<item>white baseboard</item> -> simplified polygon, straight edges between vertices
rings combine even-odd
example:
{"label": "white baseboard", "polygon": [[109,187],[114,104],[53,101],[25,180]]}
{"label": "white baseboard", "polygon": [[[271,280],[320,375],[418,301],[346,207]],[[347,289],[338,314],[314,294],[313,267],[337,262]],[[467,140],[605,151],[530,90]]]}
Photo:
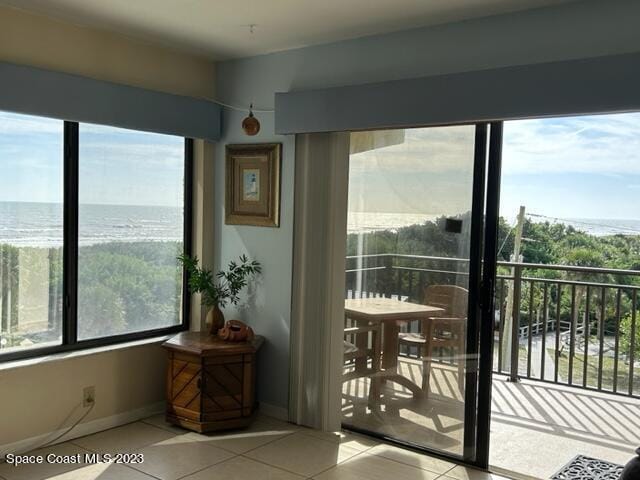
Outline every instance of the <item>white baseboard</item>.
{"label": "white baseboard", "polygon": [[288,422],[289,420],[288,410],[285,408],[264,403],[260,401],[259,407],[259,411],[263,414],[270,417],[283,421]]}
{"label": "white baseboard", "polygon": [[[79,424],[70,432],[54,442],[56,444],[116,427],[142,419],[156,414],[161,413],[165,410],[165,402],[158,402],[142,408],[120,413],[110,416],[100,418]],[[68,427],[39,435],[8,444],[0,445],[0,459],[4,459],[7,453],[23,453],[37,448],[51,439],[63,433]]]}

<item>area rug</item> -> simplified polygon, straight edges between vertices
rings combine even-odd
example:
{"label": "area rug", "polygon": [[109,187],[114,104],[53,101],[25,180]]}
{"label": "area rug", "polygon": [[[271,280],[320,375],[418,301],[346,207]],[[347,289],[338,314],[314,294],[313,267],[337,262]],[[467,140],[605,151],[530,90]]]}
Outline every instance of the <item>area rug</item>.
{"label": "area rug", "polygon": [[551,477],[551,480],[619,480],[623,466],[598,459],[582,455],[578,455],[560,470]]}

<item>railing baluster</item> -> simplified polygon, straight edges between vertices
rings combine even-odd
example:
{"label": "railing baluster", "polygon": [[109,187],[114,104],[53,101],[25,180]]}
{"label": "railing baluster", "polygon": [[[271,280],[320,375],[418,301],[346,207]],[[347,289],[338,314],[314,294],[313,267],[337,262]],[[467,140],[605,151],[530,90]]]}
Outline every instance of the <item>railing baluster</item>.
{"label": "railing baluster", "polygon": [[[370,285],[369,281],[370,275],[368,270],[364,270],[362,273],[362,276],[360,288],[360,298],[367,298],[367,290],[366,290],[369,286]],[[365,268],[369,267],[368,266],[368,262],[365,262]]]}
{"label": "railing baluster", "polygon": [[410,301],[413,289],[413,273],[415,272],[410,272],[409,277],[409,281],[407,293]]}
{"label": "railing baluster", "polygon": [[616,307],[615,328],[614,361],[613,384],[612,389],[614,393],[617,393],[618,369],[619,353],[619,339],[620,331],[621,309],[621,299],[622,289],[618,287],[616,298]]}
{"label": "railing baluster", "polygon": [[533,329],[533,314],[534,310],[533,306],[534,300],[534,282],[532,279],[529,283],[530,288],[529,303],[528,323],[527,356],[527,378],[531,378],[532,349]]}
{"label": "railing baluster", "polygon": [[[494,301],[498,304],[499,327],[493,334],[498,350],[494,360],[493,373],[507,374],[513,380],[524,377],[540,381],[560,383],[640,398],[640,387],[637,379],[638,369],[635,363],[639,358],[637,333],[640,326],[638,319],[638,284],[640,271],[558,265],[526,264],[515,262],[498,262],[498,266],[512,268],[512,274],[497,275]],[[345,295],[347,299],[390,297],[420,303],[424,301],[424,287],[433,284],[462,284],[461,280],[466,274],[467,259],[394,254],[347,256]],[[624,275],[628,282],[578,279],[577,274],[604,275]],[[532,272],[536,271],[574,272],[567,278],[547,278]],[[402,327],[403,331],[414,332],[422,330],[420,322],[412,322]],[[521,325],[522,302],[526,299],[529,304],[527,322]],[[414,357],[416,349],[402,345],[399,355]],[[584,357],[582,367],[576,371],[576,359],[581,353]],[[507,333],[506,326],[513,315],[513,330]],[[528,282],[529,291],[523,296],[522,288],[523,282]],[[629,365],[628,371],[620,366],[621,357]],[[527,358],[520,358],[520,348],[527,350]],[[627,329],[622,332],[623,318],[628,318]],[[554,358],[547,359],[547,349],[553,350]],[[502,349],[509,343],[513,346],[509,352]],[[597,323],[593,330],[592,309]],[[629,340],[622,349],[622,342],[628,335]],[[632,308],[627,312],[627,297]],[[507,311],[507,293],[511,309]],[[455,267],[449,267],[447,262],[454,262]],[[534,274],[523,276],[525,270]],[[354,323],[345,318],[347,326]],[[424,261],[435,262],[425,266]],[[534,375],[539,367],[540,375]],[[596,360],[594,348],[598,349]],[[534,335],[543,335],[535,340]],[[527,339],[522,338],[526,331]]]}
{"label": "railing baluster", "polygon": [[505,278],[501,279],[499,311],[499,330],[498,337],[499,335],[498,350],[498,371],[502,374],[502,349],[504,338],[504,324],[506,315],[505,314]]}
{"label": "railing baluster", "polygon": [[560,358],[560,338],[561,316],[561,300],[562,288],[560,283],[557,284],[556,305],[555,343],[554,366],[554,382],[558,384],[559,356]]}
{"label": "railing baluster", "polygon": [[569,337],[570,345],[569,360],[568,375],[568,379],[567,383],[572,386],[573,382],[573,363],[575,351],[575,336],[576,332],[575,328],[576,298],[576,285],[573,283],[571,293],[571,307],[570,330],[570,339]]}
{"label": "railing baluster", "polygon": [[631,397],[633,395],[634,383],[634,364],[635,348],[636,344],[635,340],[636,334],[636,321],[637,291],[635,288],[632,293],[632,313],[631,322],[630,339],[629,368],[629,381],[628,392]]}
{"label": "railing baluster", "polygon": [[510,380],[514,382],[518,381],[519,367],[519,336],[520,318],[521,290],[522,266],[516,265],[513,269],[514,274],[513,297],[512,318],[511,345]]}
{"label": "railing baluster", "polygon": [[544,282],[543,297],[543,323],[541,355],[541,368],[540,375],[542,380],[546,379],[545,378],[545,369],[546,347],[547,319],[548,321],[548,284]]}
{"label": "railing baluster", "polygon": [[602,287],[601,294],[601,302],[600,319],[598,328],[599,340],[599,347],[598,370],[598,383],[597,387],[599,391],[602,389],[603,366],[604,343],[604,331],[605,327],[606,305],[606,287]]}
{"label": "railing baluster", "polygon": [[590,324],[590,301],[591,293],[590,286],[587,286],[586,295],[586,302],[583,326],[584,345],[583,358],[583,376],[582,381],[583,387],[587,387],[588,367],[588,361],[589,357],[588,348],[589,344]]}

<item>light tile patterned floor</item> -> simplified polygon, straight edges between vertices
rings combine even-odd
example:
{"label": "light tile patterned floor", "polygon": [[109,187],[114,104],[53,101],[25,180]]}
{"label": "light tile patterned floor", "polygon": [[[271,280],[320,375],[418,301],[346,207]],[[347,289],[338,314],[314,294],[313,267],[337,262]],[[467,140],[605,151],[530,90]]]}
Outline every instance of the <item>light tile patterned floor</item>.
{"label": "light tile patterned floor", "polygon": [[452,463],[376,442],[369,438],[349,433],[331,434],[300,427],[262,416],[248,429],[213,435],[202,435],[176,428],[164,422],[162,416],[156,416],[148,419],[47,448],[38,453],[54,453],[65,454],[99,452],[107,453],[126,452],[144,454],[144,464],[49,465],[45,464],[16,467],[0,463],[0,480],[255,480],[296,480],[300,479],[335,480],[447,480],[497,480],[506,478],[458,466]]}

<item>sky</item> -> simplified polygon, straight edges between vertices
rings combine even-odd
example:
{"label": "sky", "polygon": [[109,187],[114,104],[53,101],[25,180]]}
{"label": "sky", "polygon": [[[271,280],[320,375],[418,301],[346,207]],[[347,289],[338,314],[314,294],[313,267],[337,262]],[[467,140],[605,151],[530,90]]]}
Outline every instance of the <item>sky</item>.
{"label": "sky", "polygon": [[[469,210],[471,206],[472,174],[475,129],[471,126],[406,129],[403,136],[389,139],[390,142],[401,142],[351,155],[349,171],[349,211],[426,214],[431,215],[450,215]],[[382,145],[385,141],[384,132],[371,132],[370,145]]]}
{"label": "sky", "polygon": [[[527,212],[562,218],[640,219],[635,201],[640,192],[640,113],[617,114],[511,121],[504,123],[504,136],[501,197],[501,215],[513,219],[520,205],[526,205]],[[471,197],[474,126],[447,127],[407,129],[399,135],[385,137],[381,131],[371,133],[378,148],[350,155],[349,211],[453,215],[470,209]],[[183,166],[183,138],[86,124],[80,124],[80,203],[178,206],[182,204]],[[60,202],[62,198],[62,155],[63,121],[0,112],[0,201]],[[396,143],[385,147],[385,142]]]}
{"label": "sky", "polygon": [[527,211],[545,215],[569,218],[640,219],[636,201],[640,191],[640,113],[587,116],[552,119],[526,120],[505,122],[504,134],[501,200],[501,213],[506,216],[515,216],[520,205],[526,205]]}
{"label": "sky", "polygon": [[[79,164],[80,174],[79,191],[80,203],[122,205],[156,205],[181,207],[183,202],[184,139],[177,137],[81,123],[79,130]],[[0,112],[0,201],[61,202],[63,177],[63,122],[58,120]]]}
{"label": "sky", "polygon": [[[509,121],[504,123],[504,134],[500,214],[513,219],[523,204],[528,212],[559,218],[640,219],[635,201],[640,191],[640,113],[619,114]],[[351,155],[350,174],[350,211],[374,211],[392,213],[421,213],[431,215],[453,215],[469,209],[471,192],[471,176],[473,149],[473,126],[406,129],[404,142]]]}

